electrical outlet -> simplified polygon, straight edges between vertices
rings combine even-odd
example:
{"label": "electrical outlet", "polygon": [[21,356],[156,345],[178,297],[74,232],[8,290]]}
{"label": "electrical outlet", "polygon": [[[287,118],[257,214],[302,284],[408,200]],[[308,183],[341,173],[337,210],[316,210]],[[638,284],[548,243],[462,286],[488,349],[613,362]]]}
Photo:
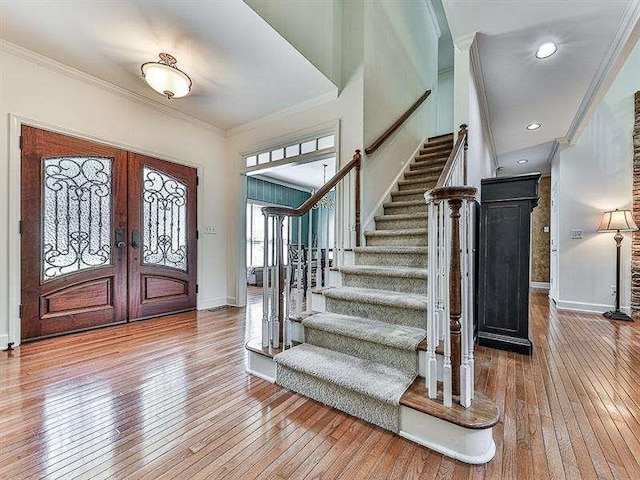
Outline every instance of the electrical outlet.
{"label": "electrical outlet", "polygon": [[610,294],[611,296],[615,296],[616,294],[616,287],[615,285],[611,285],[610,288]]}
{"label": "electrical outlet", "polygon": [[204,233],[207,234],[211,235],[215,235],[217,234],[217,230],[215,226],[211,225],[206,225],[204,228]]}

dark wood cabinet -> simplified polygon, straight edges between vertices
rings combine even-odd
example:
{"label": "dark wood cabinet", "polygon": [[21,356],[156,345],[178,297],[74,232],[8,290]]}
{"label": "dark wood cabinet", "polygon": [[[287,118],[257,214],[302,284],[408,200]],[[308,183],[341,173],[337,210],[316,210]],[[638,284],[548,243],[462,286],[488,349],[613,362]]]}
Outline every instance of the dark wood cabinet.
{"label": "dark wood cabinet", "polygon": [[486,179],[482,180],[481,199],[478,287],[479,293],[478,344],[530,355],[532,351],[532,344],[529,338],[529,294],[531,214],[539,199],[538,193],[539,173]]}

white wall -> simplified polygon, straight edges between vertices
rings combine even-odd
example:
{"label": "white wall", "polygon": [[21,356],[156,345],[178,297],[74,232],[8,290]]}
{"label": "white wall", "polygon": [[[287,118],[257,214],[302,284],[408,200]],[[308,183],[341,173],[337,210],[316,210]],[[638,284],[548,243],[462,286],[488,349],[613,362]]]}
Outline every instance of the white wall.
{"label": "white wall", "polygon": [[426,2],[399,2],[387,0],[370,0],[364,4],[364,144],[369,145],[392,124],[428,89],[432,89],[434,95],[426,100],[391,138],[376,152],[365,159],[363,175],[366,187],[363,192],[363,216],[365,228],[371,228],[372,216],[376,213],[397,176],[411,159],[412,155],[426,137],[435,131],[438,54],[438,34]]}
{"label": "white wall", "polygon": [[[632,160],[633,156],[632,135],[634,114],[633,95],[640,87],[640,44],[635,47],[592,118],[575,144],[560,151],[555,161],[559,170],[558,188],[559,204],[559,293],[558,306],[562,308],[597,311],[610,310],[615,298],[610,294],[610,287],[615,284],[615,244],[612,233],[596,233],[603,211],[617,208],[630,210],[632,202]],[[628,310],[630,302],[630,273],[631,245],[630,234],[625,234],[622,251],[621,305]],[[572,240],[569,233],[574,229],[584,230],[584,240]]]}
{"label": "white wall", "polygon": [[469,127],[467,161],[467,184],[474,186],[480,190],[481,182],[482,178],[489,178],[494,176],[494,166],[490,151],[489,143],[486,134],[486,129],[485,120],[481,113],[479,101],[478,90],[474,76],[469,77],[469,118],[468,123]]}
{"label": "white wall", "polygon": [[439,72],[438,77],[437,96],[436,100],[437,106],[437,116],[436,127],[434,132],[434,136],[446,134],[453,132],[458,129],[454,127],[453,109],[454,99],[454,77],[453,68]]}
{"label": "white wall", "polygon": [[280,0],[243,0],[264,19],[339,88],[343,85],[341,72],[342,26],[342,0],[312,0],[302,1]]}
{"label": "white wall", "polygon": [[495,168],[487,136],[488,126],[488,119],[483,116],[480,104],[480,92],[476,78],[481,76],[481,72],[475,71],[471,59],[471,50],[475,41],[475,34],[456,41],[454,51],[454,107],[453,111],[455,132],[461,124],[467,124],[469,129],[467,159],[467,184],[473,186],[480,190],[481,184],[481,179],[495,176]]}
{"label": "white wall", "polygon": [[[17,223],[9,223],[9,181],[19,181],[19,173],[9,170],[10,114],[70,132],[100,140],[132,150],[181,161],[201,168],[199,223],[218,227],[218,235],[202,235],[200,242],[201,257],[199,306],[204,308],[227,303],[226,266],[226,185],[225,178],[218,173],[225,160],[224,139],[219,132],[168,114],[142,102],[72,74],[64,73],[57,67],[46,66],[42,57],[27,58],[27,53],[15,54],[3,49],[0,53],[0,146],[0,215],[0,348],[5,348],[9,329],[9,322],[17,319],[17,304],[10,312],[9,284],[18,285],[9,267],[19,265],[19,259],[11,262],[9,255],[16,256],[17,252],[8,250],[9,239],[18,244]],[[20,199],[12,198],[13,205]],[[10,338],[17,343],[19,338]]]}

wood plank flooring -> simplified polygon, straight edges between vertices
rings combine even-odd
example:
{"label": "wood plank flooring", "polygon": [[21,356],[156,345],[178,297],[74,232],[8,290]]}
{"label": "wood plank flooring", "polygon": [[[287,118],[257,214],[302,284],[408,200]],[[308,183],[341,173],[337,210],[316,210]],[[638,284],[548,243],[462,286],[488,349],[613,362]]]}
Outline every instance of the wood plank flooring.
{"label": "wood plank flooring", "polygon": [[478,389],[497,402],[501,415],[494,432],[498,455],[488,465],[471,467],[450,459],[326,406],[245,374],[244,342],[259,332],[261,300],[254,290],[247,309],[230,308],[218,311],[183,314],[28,344],[11,353],[0,352],[0,479],[62,478],[67,479],[254,479],[384,478],[447,479],[640,479],[640,323],[610,322],[598,315],[556,312],[542,294],[532,294],[532,337],[535,355],[530,357],[477,347],[476,374]]}

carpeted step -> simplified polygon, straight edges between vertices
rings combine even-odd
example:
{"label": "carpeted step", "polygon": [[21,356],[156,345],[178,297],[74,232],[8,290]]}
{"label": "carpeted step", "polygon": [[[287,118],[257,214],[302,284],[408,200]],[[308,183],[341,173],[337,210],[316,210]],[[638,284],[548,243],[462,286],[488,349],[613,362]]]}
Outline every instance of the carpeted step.
{"label": "carpeted step", "polygon": [[438,145],[429,145],[419,150],[418,156],[428,155],[437,153],[448,156],[450,155],[453,146],[450,144],[442,144]]}
{"label": "carpeted step", "polygon": [[419,213],[406,213],[391,215],[383,215],[375,216],[374,218],[376,226],[376,230],[391,230],[404,229],[427,228],[427,214],[418,212]]}
{"label": "carpeted step", "polygon": [[428,189],[434,188],[438,180],[438,176],[434,176],[427,179],[408,180],[404,180],[398,181],[398,186],[400,191],[412,190],[419,189],[423,189],[424,192]]}
{"label": "carpeted step", "polygon": [[433,142],[440,142],[447,141],[453,143],[454,135],[453,133],[446,133],[448,134],[444,134],[428,138],[428,142],[424,145],[426,145]]}
{"label": "carpeted step", "polygon": [[424,155],[418,155],[414,158],[413,162],[418,163],[434,161],[442,162],[447,160],[450,154],[435,152],[437,153],[433,153]]}
{"label": "carpeted step", "polygon": [[336,287],[325,292],[326,312],[336,313],[367,318],[394,324],[403,325],[418,328],[425,328],[426,322],[427,296],[423,295],[353,287]]}
{"label": "carpeted step", "polygon": [[426,213],[428,205],[423,198],[422,200],[402,201],[396,201],[384,203],[383,207],[385,215],[395,215],[409,213],[417,213],[422,212]]}
{"label": "carpeted step", "polygon": [[415,189],[398,191],[396,192],[391,192],[391,197],[393,202],[398,201],[411,201],[418,200],[425,201],[424,194],[428,189],[416,188]]}
{"label": "carpeted step", "polygon": [[393,245],[404,246],[423,246],[427,245],[427,228],[418,228],[416,229],[405,229],[383,230],[367,231],[364,233],[367,246]]}
{"label": "carpeted step", "polygon": [[353,356],[381,363],[413,375],[418,374],[417,355],[418,346],[426,334],[426,330],[398,325],[391,325],[387,323],[359,317],[330,313],[320,313],[308,317],[302,322],[305,328],[305,339],[306,343]]}
{"label": "carpeted step", "polygon": [[409,166],[409,172],[418,171],[428,171],[435,172],[439,175],[443,169],[448,159],[443,157],[439,159],[419,162],[412,162]]}
{"label": "carpeted step", "polygon": [[426,293],[427,285],[427,268],[416,268],[392,266],[363,265],[341,267],[342,286],[368,288],[401,292],[422,294]]}
{"label": "carpeted step", "polygon": [[307,344],[302,344],[278,354],[274,358],[276,365],[276,383],[294,391],[394,432],[399,431],[399,406],[400,398],[414,380],[415,376],[383,364]]}
{"label": "carpeted step", "polygon": [[426,267],[428,250],[426,246],[366,246],[354,248],[355,260],[356,265],[398,266],[413,267]]}

